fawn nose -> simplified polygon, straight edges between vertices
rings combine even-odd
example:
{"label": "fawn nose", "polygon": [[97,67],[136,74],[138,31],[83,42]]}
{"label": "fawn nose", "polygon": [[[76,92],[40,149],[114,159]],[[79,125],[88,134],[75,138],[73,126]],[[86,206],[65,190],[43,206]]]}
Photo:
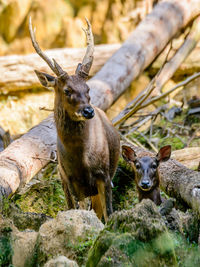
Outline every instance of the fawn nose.
{"label": "fawn nose", "polygon": [[147,181],[142,181],[141,183],[141,187],[144,189],[148,189],[150,186],[150,182],[146,180]]}
{"label": "fawn nose", "polygon": [[87,119],[89,119],[93,118],[95,113],[94,114],[94,109],[90,106],[85,107],[82,111],[82,115]]}

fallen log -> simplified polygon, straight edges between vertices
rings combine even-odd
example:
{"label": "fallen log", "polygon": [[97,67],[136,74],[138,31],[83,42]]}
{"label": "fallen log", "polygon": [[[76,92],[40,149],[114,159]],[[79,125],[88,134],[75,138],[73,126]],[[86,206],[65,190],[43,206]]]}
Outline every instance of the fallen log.
{"label": "fallen log", "polygon": [[[189,169],[177,161],[173,159],[169,159],[168,161],[160,164],[159,169],[160,185],[162,190],[170,196],[175,198],[182,203],[191,208],[195,211],[200,215],[200,172]],[[138,157],[148,156],[152,156],[153,154],[141,148],[135,147],[131,145]]]}
{"label": "fallen log", "polygon": [[[132,80],[136,78],[155,58],[159,54],[169,41],[179,30],[187,25],[200,11],[200,1],[192,0],[168,0],[160,2],[147,17],[140,23],[136,29],[122,46],[107,62],[103,67],[93,78],[88,81],[92,103],[105,110],[113,103],[130,84]],[[56,132],[52,116],[40,124],[32,129],[22,137],[14,142],[0,154],[0,196],[8,196],[16,191],[19,186],[27,182],[43,167],[50,161],[51,155],[55,155],[56,139]]]}
{"label": "fallen log", "polygon": [[152,93],[159,96],[155,99],[160,99],[165,96],[166,92],[163,95],[159,94],[161,90],[166,83],[173,75],[180,65],[185,59],[192,50],[193,50],[200,38],[200,17],[198,17],[194,22],[190,33],[183,44],[180,48],[169,61],[165,63],[158,73],[146,88],[134,99],[129,103],[127,105],[112,121],[115,126],[121,123],[126,120],[135,113],[139,110],[147,106],[153,102],[153,98],[148,99]]}
{"label": "fallen log", "polygon": [[188,168],[193,169],[197,169],[198,165],[200,161],[200,147],[189,147],[187,148],[186,148],[178,150],[172,152],[172,158],[178,161],[182,164]]}
{"label": "fallen log", "polygon": [[[182,79],[182,76],[186,75],[184,74],[191,75],[195,72],[199,72],[200,70],[200,44],[197,45],[197,46],[191,53],[188,57],[179,67],[174,74],[175,79],[178,80]],[[167,53],[167,49],[165,50],[151,66],[148,71],[150,75],[154,76],[158,71],[162,65],[164,59]]]}
{"label": "fallen log", "polygon": [[[35,87],[40,88],[42,87],[37,78],[34,72],[34,69],[52,74],[47,65],[36,53],[28,55],[18,55],[6,56],[0,57],[0,72],[5,74],[1,76],[0,87],[0,94],[6,94],[11,91],[17,91],[27,89],[32,89]],[[73,74],[76,68],[78,63],[81,62],[83,57],[85,53],[85,48],[65,48],[63,49],[57,49],[47,50],[46,53],[50,58],[53,58],[62,65],[63,69],[67,70],[69,74]],[[94,57],[94,61],[91,70],[90,75],[94,75],[105,63],[108,58],[121,46],[119,44],[99,45],[95,47]]]}

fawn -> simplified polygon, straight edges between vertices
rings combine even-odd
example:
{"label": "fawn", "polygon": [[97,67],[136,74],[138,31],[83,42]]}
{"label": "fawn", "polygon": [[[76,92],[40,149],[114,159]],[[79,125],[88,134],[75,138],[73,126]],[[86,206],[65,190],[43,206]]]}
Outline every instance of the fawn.
{"label": "fawn", "polygon": [[169,145],[165,146],[161,148],[160,149],[158,153],[155,157],[146,156],[142,157],[137,157],[135,151],[129,146],[123,145],[122,148],[122,155],[125,160],[130,164],[134,172],[135,176],[135,181],[137,188],[139,196],[139,201],[143,200],[141,199],[147,198],[151,199],[156,205],[160,205],[161,203],[160,191],[159,186],[159,180],[158,167],[160,162],[162,161],[166,161],[170,158],[171,152],[171,146]]}

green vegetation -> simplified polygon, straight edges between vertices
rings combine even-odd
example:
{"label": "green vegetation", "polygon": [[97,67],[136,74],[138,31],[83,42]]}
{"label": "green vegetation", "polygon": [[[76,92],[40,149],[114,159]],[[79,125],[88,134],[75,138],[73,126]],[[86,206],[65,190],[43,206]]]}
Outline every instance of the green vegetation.
{"label": "green vegetation", "polygon": [[56,217],[58,211],[65,210],[66,204],[64,193],[62,187],[62,185],[57,173],[57,168],[55,164],[51,163],[44,169],[42,173],[39,174],[34,178],[36,182],[31,185],[25,193],[21,194],[16,194],[13,199],[17,205],[21,208],[22,211],[27,212],[43,213],[52,217]]}
{"label": "green vegetation", "polygon": [[136,187],[134,181],[134,174],[129,165],[121,158],[120,158],[118,166],[117,171],[113,179],[113,181],[114,187],[112,191],[113,193],[113,210],[131,209],[138,201]]}
{"label": "green vegetation", "polygon": [[194,116],[187,116],[187,110],[184,110],[181,115],[176,116],[172,121],[170,121],[163,117],[152,126],[151,137],[150,136],[150,130],[147,130],[139,132],[135,132],[130,135],[130,139],[133,138],[135,139],[149,150],[153,150],[149,144],[148,140],[152,142],[158,149],[165,145],[169,144],[172,146],[172,150],[176,150],[184,148],[186,145],[190,147],[195,146],[200,146],[200,139],[197,137],[191,139],[191,137],[200,126],[200,119]]}
{"label": "green vegetation", "polygon": [[75,245],[69,242],[67,243],[66,248],[70,248],[69,249],[74,251],[74,253],[76,260],[79,265],[80,266],[84,266],[85,263],[87,259],[87,254],[93,243],[96,237],[96,235],[88,235],[85,239],[79,238],[79,243]]}
{"label": "green vegetation", "polygon": [[3,267],[12,267],[12,256],[13,254],[11,242],[11,231],[12,231],[10,227],[6,227],[0,230],[0,266]]}

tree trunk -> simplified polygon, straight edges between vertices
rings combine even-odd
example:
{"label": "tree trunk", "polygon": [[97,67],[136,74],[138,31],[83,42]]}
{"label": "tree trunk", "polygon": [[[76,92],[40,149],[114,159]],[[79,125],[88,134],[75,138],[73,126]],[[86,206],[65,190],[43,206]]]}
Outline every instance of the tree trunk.
{"label": "tree trunk", "polygon": [[[5,74],[1,76],[0,87],[0,93],[7,93],[11,91],[17,91],[25,89],[32,89],[35,87],[39,88],[42,87],[38,80],[38,79],[34,72],[34,69],[52,74],[53,74],[46,63],[36,54],[31,54],[29,55],[22,55],[8,56],[0,57],[0,72]],[[82,61],[85,53],[85,48],[66,48],[64,49],[57,49],[47,50],[46,53],[50,58],[54,58],[70,75],[74,73],[78,63]],[[120,47],[120,44],[113,44],[111,45],[101,45],[95,46],[94,59],[90,74],[90,75],[94,75],[105,63],[108,58]]]}
{"label": "tree trunk", "polygon": [[[130,84],[132,80],[136,78],[155,58],[162,50],[174,35],[199,13],[200,9],[200,1],[192,0],[171,0],[166,0],[157,5],[153,10],[138,26],[122,46],[107,62],[103,67],[93,78],[88,81],[92,103],[104,110],[108,108],[121,94]],[[0,185],[1,195],[7,196],[16,191],[19,186],[27,182],[43,167],[49,162],[51,155],[54,155],[56,144],[56,131],[52,116],[40,124],[32,129],[22,137],[14,142],[0,154]]]}
{"label": "tree trunk", "polygon": [[182,164],[188,168],[193,169],[197,169],[200,161],[200,147],[190,147],[186,148],[178,150],[172,152],[172,158],[178,161]]}

